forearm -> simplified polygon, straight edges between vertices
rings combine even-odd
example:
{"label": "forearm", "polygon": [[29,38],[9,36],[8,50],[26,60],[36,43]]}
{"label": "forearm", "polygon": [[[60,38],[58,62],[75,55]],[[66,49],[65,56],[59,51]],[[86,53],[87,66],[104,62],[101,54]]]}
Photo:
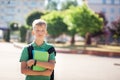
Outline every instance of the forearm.
{"label": "forearm", "polygon": [[22,69],[21,73],[27,75],[43,75],[43,72],[34,71],[28,68],[23,68],[25,69]]}
{"label": "forearm", "polygon": [[46,76],[50,76],[51,72],[52,71],[47,70],[43,72],[38,71],[34,71],[29,68],[28,67],[26,63],[27,62],[22,61],[24,62],[21,62],[21,73],[27,75],[39,75]]}
{"label": "forearm", "polygon": [[38,61],[37,60],[36,65],[39,66],[52,70],[54,69],[55,63],[51,62],[44,62]]}
{"label": "forearm", "polygon": [[22,74],[29,75],[33,75],[34,76],[38,75],[43,76],[50,76],[52,74],[52,70],[40,71],[34,71],[28,68],[29,69],[24,69],[22,72]]}

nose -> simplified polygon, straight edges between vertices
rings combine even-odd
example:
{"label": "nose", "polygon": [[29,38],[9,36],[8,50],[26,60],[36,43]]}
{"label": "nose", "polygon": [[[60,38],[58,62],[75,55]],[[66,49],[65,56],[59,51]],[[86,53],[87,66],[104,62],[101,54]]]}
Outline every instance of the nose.
{"label": "nose", "polygon": [[42,33],[44,32],[40,30],[38,33],[40,35],[44,34]]}

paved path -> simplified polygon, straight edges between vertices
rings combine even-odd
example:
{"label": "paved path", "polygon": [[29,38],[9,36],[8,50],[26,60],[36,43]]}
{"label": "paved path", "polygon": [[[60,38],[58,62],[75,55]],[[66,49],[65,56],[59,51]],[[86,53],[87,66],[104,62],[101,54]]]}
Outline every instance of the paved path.
{"label": "paved path", "polygon": [[[57,53],[56,60],[57,61],[55,69],[55,80],[120,80],[120,58],[104,57],[94,56],[82,54],[67,54]],[[13,44],[7,43],[0,43],[0,80],[24,80],[24,74],[23,76],[20,72],[20,65],[19,60],[21,49],[19,49],[13,46]]]}
{"label": "paved path", "polygon": [[16,48],[12,45],[14,44],[6,43],[0,43],[0,80],[23,80],[24,74],[23,76],[20,72],[20,67],[19,58],[21,49]]}
{"label": "paved path", "polygon": [[[57,56],[56,71],[56,80],[119,80],[120,78],[120,63],[120,59],[116,58],[100,57],[96,56],[86,55],[78,54],[80,55],[74,54],[70,54],[72,55],[66,54],[58,54]],[[115,63],[119,64],[119,65],[114,65]]]}

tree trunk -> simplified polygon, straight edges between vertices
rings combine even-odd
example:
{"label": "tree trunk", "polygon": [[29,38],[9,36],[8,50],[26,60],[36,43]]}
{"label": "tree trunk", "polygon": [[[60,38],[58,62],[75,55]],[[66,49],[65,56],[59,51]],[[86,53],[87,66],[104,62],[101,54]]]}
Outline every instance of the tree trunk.
{"label": "tree trunk", "polygon": [[88,33],[86,33],[85,38],[85,45],[91,45],[91,35],[88,31]]}
{"label": "tree trunk", "polygon": [[74,45],[75,43],[75,35],[72,35],[71,41],[71,45]]}

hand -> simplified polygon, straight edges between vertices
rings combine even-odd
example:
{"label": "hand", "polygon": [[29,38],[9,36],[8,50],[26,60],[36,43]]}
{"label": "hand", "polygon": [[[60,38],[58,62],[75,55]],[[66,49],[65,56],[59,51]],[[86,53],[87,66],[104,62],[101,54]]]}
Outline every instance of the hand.
{"label": "hand", "polygon": [[30,67],[33,65],[34,65],[35,61],[36,60],[31,59],[27,61],[27,66]]}

